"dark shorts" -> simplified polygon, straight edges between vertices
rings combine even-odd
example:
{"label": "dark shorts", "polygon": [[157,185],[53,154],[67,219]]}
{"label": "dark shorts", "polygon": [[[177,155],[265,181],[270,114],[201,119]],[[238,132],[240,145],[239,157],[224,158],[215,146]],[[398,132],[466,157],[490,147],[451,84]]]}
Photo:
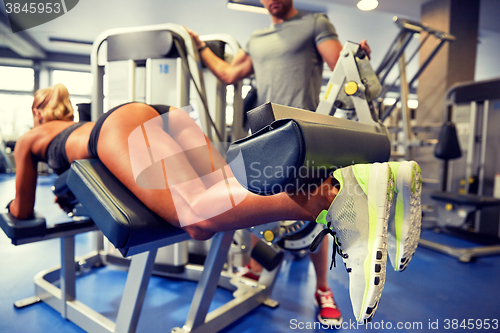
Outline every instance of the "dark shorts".
{"label": "dark shorts", "polygon": [[[126,103],[115,107],[111,109],[105,113],[97,120],[95,125],[90,134],[88,145],[88,151],[89,155],[93,158],[99,158],[97,151],[97,145],[101,129],[104,122],[110,114],[119,108],[126,105],[133,103],[134,102],[129,102],[131,103]],[[149,105],[152,107],[161,115],[167,113],[171,106],[163,105]]]}

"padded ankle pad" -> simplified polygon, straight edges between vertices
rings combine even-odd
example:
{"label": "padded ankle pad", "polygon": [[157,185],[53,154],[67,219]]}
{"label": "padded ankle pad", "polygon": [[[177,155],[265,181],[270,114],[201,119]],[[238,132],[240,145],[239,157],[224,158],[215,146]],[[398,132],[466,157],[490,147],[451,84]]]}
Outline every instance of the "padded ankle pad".
{"label": "padded ankle pad", "polygon": [[[324,180],[335,169],[361,163],[387,162],[390,156],[390,143],[386,134],[377,132],[372,128],[367,131],[367,125],[317,114],[310,112],[302,111],[306,115],[298,114],[300,119],[284,119],[276,120],[248,137],[237,141],[230,145],[227,156],[233,172],[238,181],[250,191],[262,195],[270,195],[285,191],[295,191],[305,185]],[[265,113],[257,119],[257,127],[264,122],[273,118],[274,114]],[[306,121],[304,117],[310,117],[320,121]],[[342,126],[343,122],[354,123],[348,127]],[[236,158],[241,154],[241,158]]]}

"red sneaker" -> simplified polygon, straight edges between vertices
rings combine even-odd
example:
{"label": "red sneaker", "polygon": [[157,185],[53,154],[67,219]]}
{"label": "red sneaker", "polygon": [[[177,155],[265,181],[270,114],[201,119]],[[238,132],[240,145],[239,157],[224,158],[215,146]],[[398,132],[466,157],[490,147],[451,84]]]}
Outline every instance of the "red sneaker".
{"label": "red sneaker", "polygon": [[238,271],[235,275],[251,279],[257,281],[258,281],[260,277],[260,273],[255,272],[250,269],[250,265],[246,265],[248,266],[244,267]]}
{"label": "red sneaker", "polygon": [[315,303],[319,310],[318,319],[323,325],[334,326],[339,326],[342,322],[342,317],[341,313],[336,304],[334,299],[333,294],[330,289],[320,288],[315,292]]}

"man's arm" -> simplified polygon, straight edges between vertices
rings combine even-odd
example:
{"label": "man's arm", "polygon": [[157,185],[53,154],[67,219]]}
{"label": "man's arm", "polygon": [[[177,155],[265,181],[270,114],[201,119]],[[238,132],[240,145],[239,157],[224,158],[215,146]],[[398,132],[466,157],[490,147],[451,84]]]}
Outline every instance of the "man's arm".
{"label": "man's arm", "polygon": [[[330,69],[333,70],[338,60],[341,51],[343,47],[338,40],[326,40],[317,46],[318,51],[320,54],[324,62],[326,62]],[[362,40],[359,45],[361,50],[364,50],[367,54],[370,60],[371,50],[366,40]]]}
{"label": "man's arm", "polygon": [[343,48],[341,43],[337,40],[330,39],[323,42],[318,45],[317,49],[321,56],[324,62],[326,62],[330,69],[333,70],[340,56],[340,52]]}
{"label": "man's arm", "polygon": [[205,42],[201,41],[196,33],[186,28],[193,39],[197,48],[201,49],[200,54],[204,62],[216,77],[227,84],[231,84],[251,75],[253,72],[253,67],[251,57],[242,50],[240,49],[232,61],[228,63],[218,57],[208,48],[206,46]]}
{"label": "man's arm", "polygon": [[240,49],[232,61],[228,63],[215,55],[209,48],[206,48],[200,52],[204,62],[214,74],[219,79],[227,84],[232,84],[249,76],[253,73],[253,67],[251,57],[242,50]]}

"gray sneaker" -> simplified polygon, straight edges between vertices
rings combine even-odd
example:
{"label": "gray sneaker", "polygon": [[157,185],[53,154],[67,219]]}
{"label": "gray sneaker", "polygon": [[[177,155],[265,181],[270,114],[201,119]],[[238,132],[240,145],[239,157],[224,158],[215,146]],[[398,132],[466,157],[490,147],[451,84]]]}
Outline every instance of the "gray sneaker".
{"label": "gray sneaker", "polygon": [[388,163],[376,163],[372,164],[355,165],[336,170],[332,176],[340,182],[340,188],[328,211],[324,211],[317,217],[317,222],[327,225],[327,229],[319,235],[315,245],[317,247],[326,233],[334,234],[334,252],[341,255],[349,275],[349,284],[350,296],[354,314],[358,322],[363,323],[369,322],[373,317],[378,305],[384,286],[386,273],[387,255],[387,229],[394,188],[394,179]]}
{"label": "gray sneaker", "polygon": [[395,192],[390,216],[388,224],[388,252],[391,263],[395,271],[401,271],[405,270],[413,256],[418,244],[420,236],[422,215],[421,206],[421,193],[422,181],[421,170],[418,164],[414,161],[406,161],[402,162],[388,162],[395,177]]}

